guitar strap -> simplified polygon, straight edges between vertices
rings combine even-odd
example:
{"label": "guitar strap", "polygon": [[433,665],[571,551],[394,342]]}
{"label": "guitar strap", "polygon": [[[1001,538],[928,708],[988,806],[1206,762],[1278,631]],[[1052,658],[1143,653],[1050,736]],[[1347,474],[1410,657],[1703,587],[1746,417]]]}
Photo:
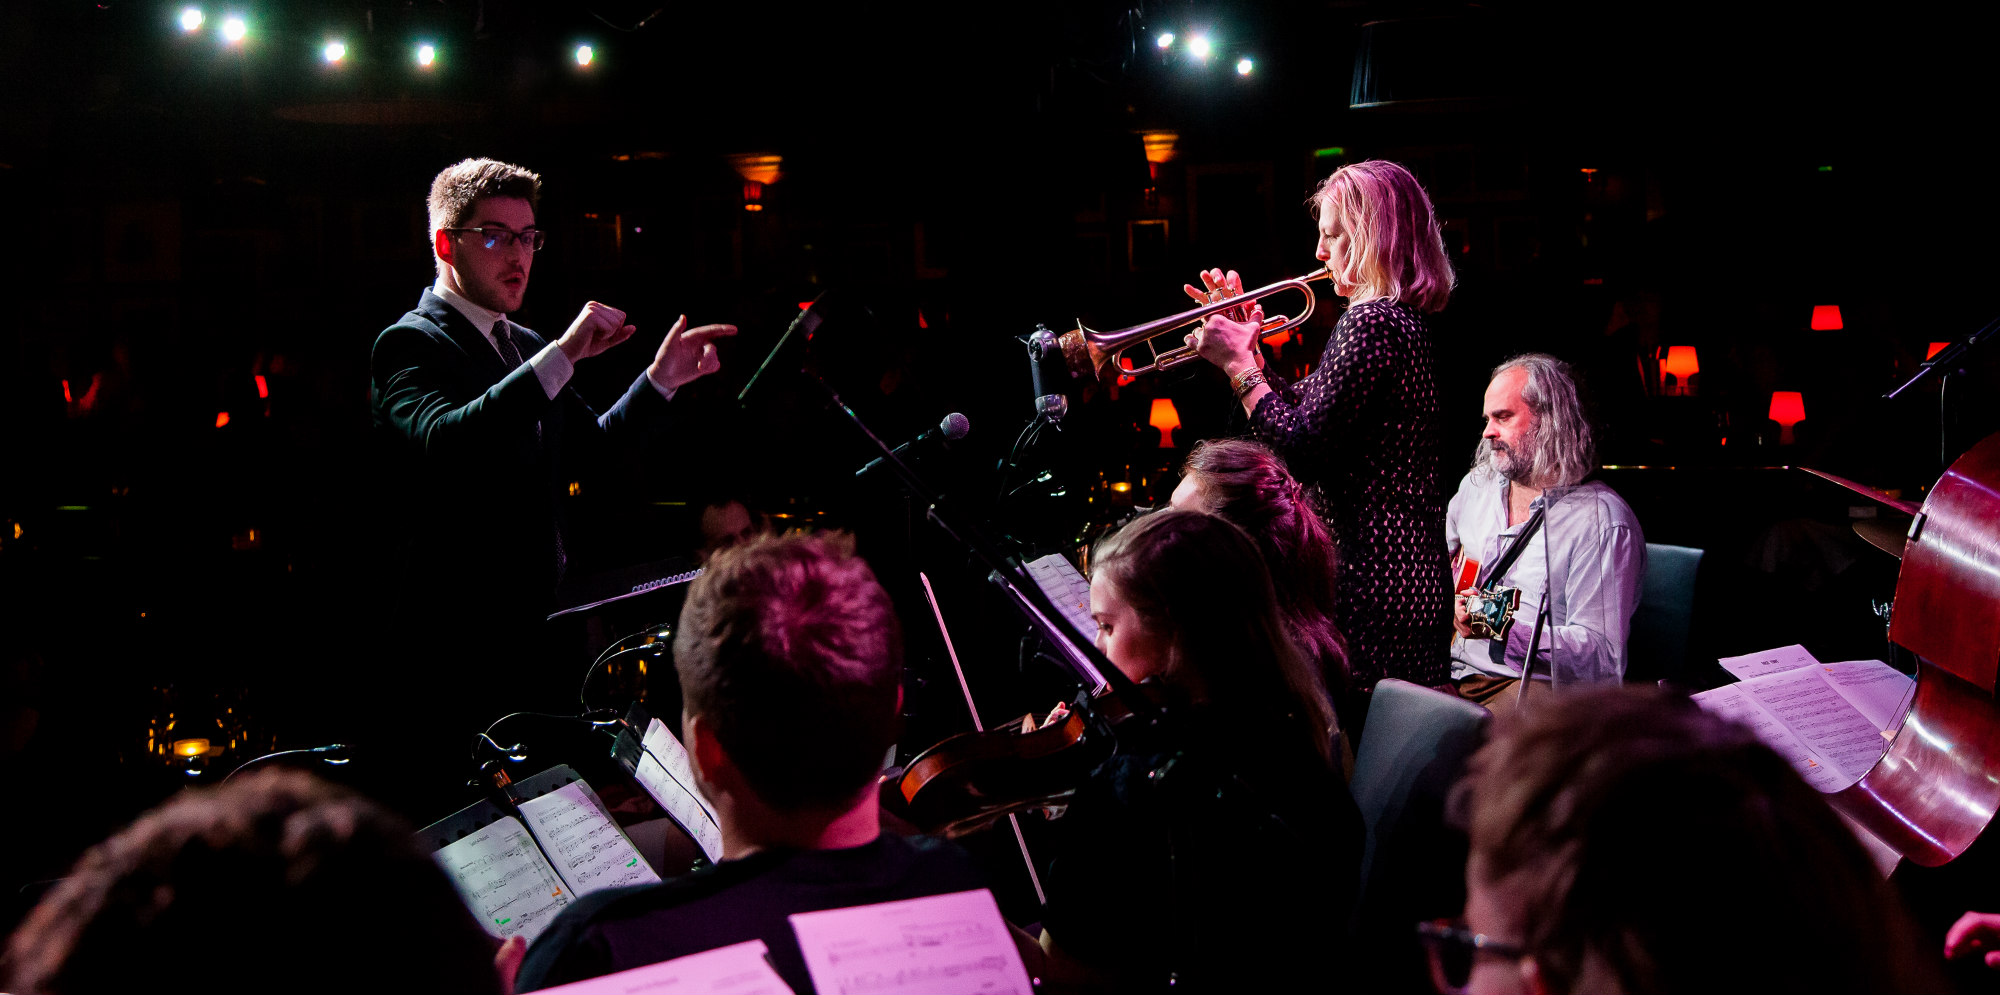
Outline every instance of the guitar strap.
{"label": "guitar strap", "polygon": [[1480,586],[1483,588],[1501,579],[1525,550],[1529,542],[1541,526],[1546,509],[1546,501],[1543,507],[1536,510],[1530,518],[1523,529],[1507,550],[1482,580]]}
{"label": "guitar strap", "polygon": [[[1517,683],[1516,698],[1516,708],[1525,703],[1525,691],[1531,677],[1537,650],[1544,625],[1549,616],[1549,599],[1546,588],[1538,610],[1527,656],[1523,662],[1522,675]],[[1489,583],[1503,576],[1518,558],[1542,523],[1548,503],[1544,499],[1542,507],[1538,508],[1489,576]]]}

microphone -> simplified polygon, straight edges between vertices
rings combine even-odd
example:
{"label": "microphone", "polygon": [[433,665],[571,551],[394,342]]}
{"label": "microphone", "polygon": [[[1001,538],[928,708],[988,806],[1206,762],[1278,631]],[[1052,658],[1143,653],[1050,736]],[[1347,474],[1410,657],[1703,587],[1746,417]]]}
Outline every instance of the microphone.
{"label": "microphone", "polygon": [[[935,440],[946,442],[956,441],[965,437],[970,431],[969,419],[961,413],[951,412],[937,426],[922,433],[918,437],[895,448],[891,454],[899,457],[914,447],[922,446]],[[888,457],[877,457],[855,473],[857,478],[865,475],[885,462]]]}
{"label": "microphone", "polygon": [[1052,423],[1060,422],[1067,414],[1068,404],[1065,384],[1073,375],[1068,369],[1058,342],[1059,337],[1042,325],[1038,325],[1035,332],[1021,339],[1027,344],[1034,392],[1036,416]]}

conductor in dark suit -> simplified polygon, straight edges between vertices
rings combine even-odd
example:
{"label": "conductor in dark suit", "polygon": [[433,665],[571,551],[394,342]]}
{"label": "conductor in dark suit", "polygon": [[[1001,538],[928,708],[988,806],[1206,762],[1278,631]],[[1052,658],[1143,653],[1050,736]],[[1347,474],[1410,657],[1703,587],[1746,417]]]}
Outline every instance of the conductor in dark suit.
{"label": "conductor in dark suit", "polygon": [[[591,300],[554,342],[508,319],[522,304],[543,232],[535,225],[540,176],[518,166],[478,158],[447,167],[433,181],[427,206],[438,277],[411,310],[377,336],[371,356],[371,401],[375,422],[403,451],[393,480],[397,507],[391,525],[404,560],[400,579],[390,584],[392,613],[401,618],[398,655],[476,645],[482,661],[514,657],[494,678],[508,680],[542,676],[507,672],[533,666],[540,629],[569,560],[561,502],[574,464],[632,453],[645,438],[670,428],[670,401],[678,389],[719,367],[714,340],[737,332],[731,324],[688,328],[684,316],[672,326],[649,366],[611,408],[599,415],[568,384],[576,365],[610,350],[636,332],[620,309]],[[570,683],[571,660],[542,660]]]}

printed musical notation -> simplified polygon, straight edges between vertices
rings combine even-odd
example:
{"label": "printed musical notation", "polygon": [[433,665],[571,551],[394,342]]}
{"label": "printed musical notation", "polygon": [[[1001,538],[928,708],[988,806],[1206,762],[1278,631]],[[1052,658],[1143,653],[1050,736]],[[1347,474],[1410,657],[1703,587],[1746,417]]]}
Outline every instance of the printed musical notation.
{"label": "printed musical notation", "polygon": [[980,890],[851,908],[789,916],[816,989],[830,995],[892,995],[906,993],[929,995],[1029,995],[1032,988],[1020,955],[989,891]]}
{"label": "printed musical notation", "polygon": [[523,934],[531,943],[570,899],[570,892],[544,859],[521,822],[509,816],[496,821],[435,852],[434,858],[489,933],[499,938]]}
{"label": "printed musical notation", "polygon": [[709,802],[700,795],[685,748],[659,718],[653,718],[642,740],[643,751],[637,762],[633,777],[673,819],[685,831],[696,841],[711,862],[721,861],[722,843],[718,820]]}
{"label": "printed musical notation", "polygon": [[1691,696],[1708,710],[1750,726],[1762,741],[1786,757],[1805,780],[1823,793],[1841,791],[1865,776],[1878,761],[1901,727],[1916,686],[1912,678],[1877,660],[1818,663],[1802,647],[1792,646],[1720,661],[1742,680]]}
{"label": "printed musical notation", "polygon": [[603,889],[659,882],[660,878],[618,827],[585,782],[576,781],[518,805],[521,814],[556,864],[556,870],[575,894],[582,895]]}

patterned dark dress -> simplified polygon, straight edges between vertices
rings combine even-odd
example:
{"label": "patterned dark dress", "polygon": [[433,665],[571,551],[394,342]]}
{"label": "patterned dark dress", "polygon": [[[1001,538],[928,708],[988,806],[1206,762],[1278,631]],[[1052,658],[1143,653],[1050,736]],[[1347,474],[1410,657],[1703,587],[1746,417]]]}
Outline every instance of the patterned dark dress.
{"label": "patterned dark dress", "polygon": [[1337,324],[1317,369],[1294,385],[1275,382],[1249,418],[1252,434],[1285,457],[1294,476],[1312,489],[1339,554],[1335,621],[1349,640],[1356,685],[1369,688],[1383,675],[1432,686],[1448,680],[1451,599],[1444,525],[1447,500],[1441,477],[1437,377],[1433,343],[1421,314],[1411,306],[1377,300],[1350,306]]}

